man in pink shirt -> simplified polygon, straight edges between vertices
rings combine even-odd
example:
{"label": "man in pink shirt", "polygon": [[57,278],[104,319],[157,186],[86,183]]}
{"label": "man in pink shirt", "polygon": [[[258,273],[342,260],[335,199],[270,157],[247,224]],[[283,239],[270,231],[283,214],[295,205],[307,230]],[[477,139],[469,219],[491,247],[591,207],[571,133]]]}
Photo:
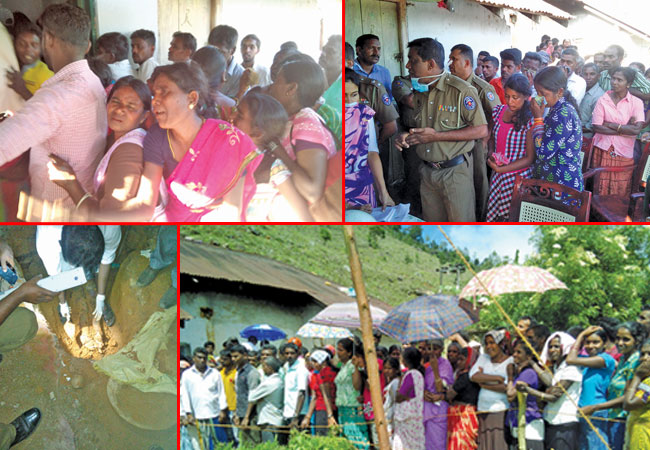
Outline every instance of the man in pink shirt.
{"label": "man in pink shirt", "polygon": [[62,198],[66,207],[75,207],[65,190],[50,181],[47,166],[50,154],[54,154],[69,162],[86,191],[92,191],[92,180],[96,166],[104,150],[107,125],[105,92],[99,80],[90,69],[84,57],[90,48],[90,20],[86,13],[80,8],[66,4],[55,4],[47,7],[38,21],[43,30],[42,46],[45,62],[55,73],[15,115],[0,124],[0,165],[12,160],[31,148],[29,169],[32,197],[52,201]]}

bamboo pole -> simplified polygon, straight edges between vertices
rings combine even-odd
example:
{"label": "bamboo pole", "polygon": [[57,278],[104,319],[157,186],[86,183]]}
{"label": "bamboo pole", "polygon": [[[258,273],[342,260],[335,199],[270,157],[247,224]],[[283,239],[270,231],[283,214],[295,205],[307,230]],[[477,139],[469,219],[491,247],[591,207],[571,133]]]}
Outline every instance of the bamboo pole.
{"label": "bamboo pole", "polygon": [[366,365],[376,428],[379,442],[379,449],[384,450],[390,450],[388,433],[383,404],[381,387],[379,377],[379,369],[372,331],[372,321],[369,304],[363,280],[361,264],[357,250],[353,227],[349,225],[344,225],[343,230],[349,259],[353,285],[356,292],[356,297],[360,318]]}

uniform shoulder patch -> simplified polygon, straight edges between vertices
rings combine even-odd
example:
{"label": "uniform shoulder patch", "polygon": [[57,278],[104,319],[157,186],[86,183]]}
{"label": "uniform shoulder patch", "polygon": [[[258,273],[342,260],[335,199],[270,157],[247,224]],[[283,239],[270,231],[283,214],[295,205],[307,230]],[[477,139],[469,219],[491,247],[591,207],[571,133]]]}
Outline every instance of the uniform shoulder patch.
{"label": "uniform shoulder patch", "polygon": [[489,101],[494,101],[495,99],[495,97],[493,93],[491,92],[487,92],[486,96]]}
{"label": "uniform shoulder patch", "polygon": [[403,82],[400,80],[396,80],[395,82],[396,86],[401,87],[403,86]]}
{"label": "uniform shoulder patch", "polygon": [[382,95],[382,102],[386,105],[388,106],[391,105],[391,101],[390,98],[387,93],[386,93]]}
{"label": "uniform shoulder patch", "polygon": [[466,96],[463,101],[463,103],[466,109],[471,111],[472,109],[473,111],[476,107],[476,103],[474,99],[470,96]]}

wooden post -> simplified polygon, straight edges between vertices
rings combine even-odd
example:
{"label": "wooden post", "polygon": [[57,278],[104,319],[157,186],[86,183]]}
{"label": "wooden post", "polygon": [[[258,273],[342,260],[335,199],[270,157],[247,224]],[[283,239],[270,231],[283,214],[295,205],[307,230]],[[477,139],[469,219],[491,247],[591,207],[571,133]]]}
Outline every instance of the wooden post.
{"label": "wooden post", "polygon": [[378,445],[381,450],[390,450],[389,439],[383,404],[381,387],[379,377],[379,369],[372,330],[372,321],[369,304],[363,280],[361,264],[356,246],[353,227],[349,225],[343,225],[346,247],[348,252],[353,285],[356,292],[356,298],[359,312],[367,371],[375,422],[379,441]]}
{"label": "wooden post", "polygon": [[402,76],[407,74],[406,65],[408,61],[408,51],[407,47],[408,41],[407,7],[407,0],[399,0],[398,6],[398,29],[399,35],[398,40],[402,57],[400,63]]}

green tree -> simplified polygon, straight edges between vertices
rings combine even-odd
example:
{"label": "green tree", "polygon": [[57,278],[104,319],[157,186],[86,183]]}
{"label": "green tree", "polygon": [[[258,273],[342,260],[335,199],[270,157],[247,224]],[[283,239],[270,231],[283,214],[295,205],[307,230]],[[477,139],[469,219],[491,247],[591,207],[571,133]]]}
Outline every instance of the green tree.
{"label": "green tree", "polygon": [[[520,293],[500,296],[500,303],[515,322],[521,315],[529,314],[555,330],[565,330],[574,325],[594,324],[599,317],[612,317],[622,320],[634,320],[638,314],[643,300],[647,299],[648,290],[647,281],[650,274],[648,263],[648,243],[650,239],[650,229],[638,226],[633,232],[629,230],[633,226],[540,226],[536,228],[532,240],[536,251],[524,264],[545,268],[566,284],[569,289],[548,291],[542,294]],[[505,321],[494,305],[490,305],[482,312],[481,325],[490,328],[503,325]]]}

